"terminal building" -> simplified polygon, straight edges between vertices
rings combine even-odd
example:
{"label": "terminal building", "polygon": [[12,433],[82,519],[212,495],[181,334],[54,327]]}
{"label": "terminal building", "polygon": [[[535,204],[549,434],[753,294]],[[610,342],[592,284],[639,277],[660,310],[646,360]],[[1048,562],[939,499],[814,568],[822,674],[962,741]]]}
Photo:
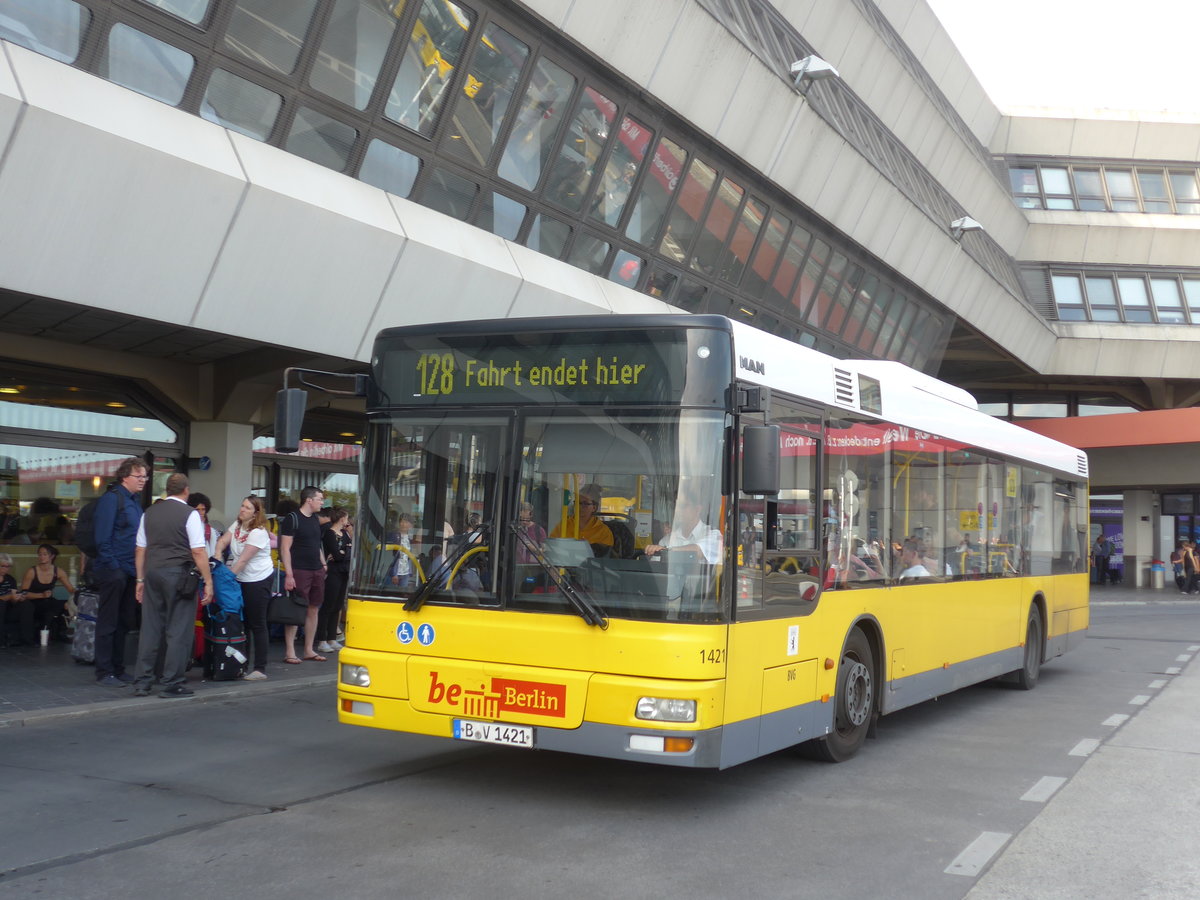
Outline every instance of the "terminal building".
{"label": "terminal building", "polygon": [[146,456],[155,474],[151,496],[171,469],[186,469],[226,522],[249,489],[273,502],[315,482],[333,503],[354,504],[362,407],[314,396],[300,454],[274,453],[272,407],[288,367],[364,372],[374,334],[386,326],[491,317],[673,311],[721,313],[836,356],[895,359],[968,390],[983,408],[1089,451],[1094,529],[1119,536],[1126,577],[1141,580],[1176,538],[1200,536],[1200,352],[1200,124],[1154,115],[1001,114],[923,0],[525,0],[5,0],[0,7],[0,481],[5,542],[66,538],[71,517],[127,455]]}

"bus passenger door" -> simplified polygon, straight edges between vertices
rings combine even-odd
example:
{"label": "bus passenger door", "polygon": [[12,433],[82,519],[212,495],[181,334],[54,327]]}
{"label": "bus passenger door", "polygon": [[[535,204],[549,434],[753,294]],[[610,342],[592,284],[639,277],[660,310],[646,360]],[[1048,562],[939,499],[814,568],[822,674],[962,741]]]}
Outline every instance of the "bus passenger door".
{"label": "bus passenger door", "polygon": [[737,593],[730,639],[727,702],[732,720],[753,700],[757,722],[757,753],[761,755],[819,736],[816,718],[817,641],[809,637],[810,615],[816,607],[821,589],[818,471],[822,421],[820,414],[774,397],[765,422],[780,426],[781,491],[775,496],[740,494],[737,515]]}

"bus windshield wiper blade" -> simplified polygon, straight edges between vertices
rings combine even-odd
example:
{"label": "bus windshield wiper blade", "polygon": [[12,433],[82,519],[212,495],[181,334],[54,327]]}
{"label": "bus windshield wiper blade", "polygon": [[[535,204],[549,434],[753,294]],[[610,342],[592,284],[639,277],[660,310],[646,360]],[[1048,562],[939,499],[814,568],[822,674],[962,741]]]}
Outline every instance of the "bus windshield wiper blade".
{"label": "bus windshield wiper blade", "polygon": [[547,561],[540,547],[530,539],[518,522],[510,522],[509,527],[540,567],[547,573],[554,585],[581,617],[589,624],[598,626],[603,630],[607,629],[608,621],[603,609],[596,603],[585,589],[574,585],[554,566]]}
{"label": "bus windshield wiper blade", "polygon": [[418,611],[429,596],[454,569],[456,563],[470,550],[479,545],[478,541],[469,540],[472,535],[477,536],[479,541],[485,541],[490,529],[490,524],[483,524],[477,530],[464,534],[464,540],[454,548],[452,552],[443,556],[435,569],[426,574],[426,580],[403,605],[406,611]]}

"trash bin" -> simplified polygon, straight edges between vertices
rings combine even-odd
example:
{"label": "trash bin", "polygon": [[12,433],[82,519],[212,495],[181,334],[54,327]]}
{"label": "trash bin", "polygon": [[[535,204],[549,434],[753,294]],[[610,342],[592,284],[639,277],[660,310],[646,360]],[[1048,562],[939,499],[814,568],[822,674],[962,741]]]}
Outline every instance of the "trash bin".
{"label": "trash bin", "polygon": [[1151,587],[1155,589],[1163,589],[1165,581],[1165,564],[1161,561],[1153,560],[1150,567]]}

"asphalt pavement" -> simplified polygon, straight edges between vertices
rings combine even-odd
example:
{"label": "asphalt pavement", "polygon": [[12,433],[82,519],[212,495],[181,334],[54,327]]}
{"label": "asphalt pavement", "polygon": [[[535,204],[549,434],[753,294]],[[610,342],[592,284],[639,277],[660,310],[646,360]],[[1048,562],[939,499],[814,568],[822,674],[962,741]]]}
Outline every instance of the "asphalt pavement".
{"label": "asphalt pavement", "polygon": [[[1200,635],[1181,635],[1181,639],[1197,638],[1161,673],[1149,673],[1144,693],[1114,700],[1112,717],[1096,723],[1096,746],[1084,745],[1072,752],[1089,754],[1084,764],[1047,802],[1040,815],[997,851],[994,861],[967,895],[968,900],[1098,898],[1169,900],[1200,897],[1200,669],[1192,664],[1200,648]],[[1101,604],[1195,603],[1196,597],[1181,597],[1172,585],[1165,590],[1094,587],[1091,596],[1094,609]]]}

